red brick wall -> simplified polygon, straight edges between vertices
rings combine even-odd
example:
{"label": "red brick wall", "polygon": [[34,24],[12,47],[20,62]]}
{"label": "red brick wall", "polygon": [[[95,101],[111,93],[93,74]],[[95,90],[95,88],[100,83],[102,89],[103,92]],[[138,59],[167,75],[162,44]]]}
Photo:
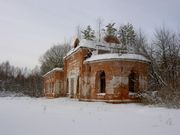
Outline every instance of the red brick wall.
{"label": "red brick wall", "polygon": [[[105,61],[86,64],[84,69],[85,69],[83,80],[82,86],[83,88],[81,92],[81,98],[103,99],[126,99],[130,98],[129,95],[128,77],[132,70],[136,73],[138,74],[139,82],[137,87],[137,91],[141,90],[145,90],[147,87],[147,76],[148,64],[146,63],[135,61],[124,61],[120,60],[122,61]],[[99,71],[103,71],[105,72],[106,80],[106,90],[105,88],[106,93],[105,95],[99,94],[101,95],[98,95],[97,84],[96,73]]]}
{"label": "red brick wall", "polygon": [[[108,100],[123,99],[127,99],[131,98],[129,95],[129,79],[128,77],[131,72],[132,71],[138,74],[138,84],[136,90],[136,91],[145,90],[146,90],[147,86],[148,63],[144,63],[139,61],[125,61],[121,60],[117,61],[104,61],[84,64],[85,57],[88,53],[88,49],[84,48],[79,48],[78,50],[69,56],[64,59],[64,87],[66,91],[69,95],[70,97],[84,99],[103,99]],[[98,94],[97,82],[96,75],[98,71],[104,71],[105,73],[106,79],[106,83],[105,94]]]}
{"label": "red brick wall", "polygon": [[[84,68],[83,62],[85,58],[83,57],[86,56],[88,53],[88,49],[84,48],[79,48],[78,50],[69,56],[64,59],[64,74],[65,72],[64,86],[66,90],[66,91],[70,97],[78,98],[81,90],[82,78],[82,74],[84,70],[83,68]],[[73,84],[73,89],[72,87]]]}
{"label": "red brick wall", "polygon": [[[48,74],[44,77],[44,95],[48,97],[54,97],[65,96],[64,85],[63,86],[64,80],[64,75],[63,71],[54,71]],[[59,81],[61,84],[60,89],[61,89],[59,93],[56,92],[54,88],[54,85],[56,85],[56,81]]]}

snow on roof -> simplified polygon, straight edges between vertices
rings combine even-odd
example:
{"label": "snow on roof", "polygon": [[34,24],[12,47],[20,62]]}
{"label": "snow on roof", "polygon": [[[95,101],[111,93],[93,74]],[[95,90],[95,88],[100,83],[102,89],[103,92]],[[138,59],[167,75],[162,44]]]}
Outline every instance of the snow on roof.
{"label": "snow on roof", "polygon": [[116,47],[117,49],[117,44],[112,43],[100,42],[94,41],[83,39],[81,40],[80,41],[79,45],[75,48],[73,48],[68,52],[64,58],[65,58],[78,50],[79,48],[84,47],[84,48],[97,49],[110,51],[112,49],[110,48],[115,48]]}
{"label": "snow on roof", "polygon": [[85,63],[96,61],[109,60],[135,60],[147,62],[150,62],[148,59],[141,55],[137,54],[127,54],[129,53],[125,54],[111,53],[107,54],[105,54],[93,55],[89,58],[85,60]]}
{"label": "snow on roof", "polygon": [[56,71],[63,71],[63,68],[59,68],[57,67],[55,68],[43,75],[43,77],[47,76],[47,75]]}

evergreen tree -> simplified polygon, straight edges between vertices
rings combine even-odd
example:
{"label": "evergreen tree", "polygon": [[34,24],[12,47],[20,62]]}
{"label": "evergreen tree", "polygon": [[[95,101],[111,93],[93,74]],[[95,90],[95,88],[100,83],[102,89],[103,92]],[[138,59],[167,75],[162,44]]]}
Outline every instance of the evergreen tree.
{"label": "evergreen tree", "polygon": [[117,29],[115,28],[114,27],[115,23],[111,23],[113,24],[109,23],[106,27],[107,28],[105,33],[107,37],[108,36],[116,36],[117,34],[116,33]]}
{"label": "evergreen tree", "polygon": [[95,38],[95,34],[94,29],[93,31],[90,25],[88,25],[86,29],[83,31],[81,31],[83,35],[82,35],[84,39],[91,40],[93,40]]}
{"label": "evergreen tree", "polygon": [[135,43],[135,39],[136,35],[134,30],[133,25],[128,23],[127,25],[120,26],[120,28],[118,32],[118,36],[121,42],[124,46],[126,46],[130,45],[130,46],[134,44]]}
{"label": "evergreen tree", "polygon": [[106,29],[104,29],[105,35],[104,40],[109,43],[117,43],[118,45],[119,41],[117,37],[117,29],[114,27],[115,23],[111,23],[113,24],[109,23],[106,27]]}

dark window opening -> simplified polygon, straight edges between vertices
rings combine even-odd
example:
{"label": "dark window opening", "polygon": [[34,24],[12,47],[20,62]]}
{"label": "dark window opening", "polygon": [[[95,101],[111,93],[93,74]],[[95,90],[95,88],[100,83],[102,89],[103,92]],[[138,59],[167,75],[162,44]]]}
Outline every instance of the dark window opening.
{"label": "dark window opening", "polygon": [[97,93],[105,93],[106,85],[106,79],[105,72],[101,70],[102,71],[98,71],[96,74],[95,85]]}
{"label": "dark window opening", "polygon": [[80,91],[79,90],[79,75],[77,78],[77,94],[78,96]]}
{"label": "dark window opening", "polygon": [[137,92],[138,90],[138,83],[139,79],[138,81],[138,75],[132,71],[131,72],[129,76],[128,75],[129,82],[128,87],[129,85],[129,91],[132,92]]}
{"label": "dark window opening", "polygon": [[105,72],[103,71],[104,72],[100,72],[100,74],[99,79],[100,77],[99,82],[99,87],[100,85],[99,90],[100,93],[105,93]]}

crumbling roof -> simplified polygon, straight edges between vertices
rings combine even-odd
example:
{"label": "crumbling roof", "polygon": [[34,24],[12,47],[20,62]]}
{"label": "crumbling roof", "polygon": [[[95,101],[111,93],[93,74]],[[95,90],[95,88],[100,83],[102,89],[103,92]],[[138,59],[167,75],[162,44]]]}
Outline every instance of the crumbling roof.
{"label": "crumbling roof", "polygon": [[[97,49],[100,50],[108,51],[109,53],[103,54],[93,55],[89,58],[84,61],[86,62],[98,61],[107,60],[135,60],[139,61],[150,62],[148,59],[143,56],[139,54],[134,54],[134,51],[130,50],[132,49],[124,50],[120,50],[124,48],[123,47],[122,44],[109,43],[105,42],[100,42],[94,41],[83,39],[84,40],[80,40],[79,44],[76,48],[72,48],[67,54],[64,58],[68,57],[69,56],[78,50],[78,49],[83,47],[86,48],[97,50]],[[111,53],[110,52],[115,49],[116,51],[118,50],[126,52],[124,53]]]}
{"label": "crumbling roof", "polygon": [[55,68],[43,75],[43,77],[44,77],[50,74],[51,73],[55,72],[56,71],[63,71],[63,68],[59,68],[57,67]]}
{"label": "crumbling roof", "polygon": [[83,48],[96,49],[102,50],[111,51],[112,48],[116,48],[121,46],[120,45],[113,43],[100,42],[94,41],[83,39],[81,40],[80,40],[79,44],[76,48],[72,48],[66,55],[64,58],[65,58],[75,52],[80,48],[85,47]]}

